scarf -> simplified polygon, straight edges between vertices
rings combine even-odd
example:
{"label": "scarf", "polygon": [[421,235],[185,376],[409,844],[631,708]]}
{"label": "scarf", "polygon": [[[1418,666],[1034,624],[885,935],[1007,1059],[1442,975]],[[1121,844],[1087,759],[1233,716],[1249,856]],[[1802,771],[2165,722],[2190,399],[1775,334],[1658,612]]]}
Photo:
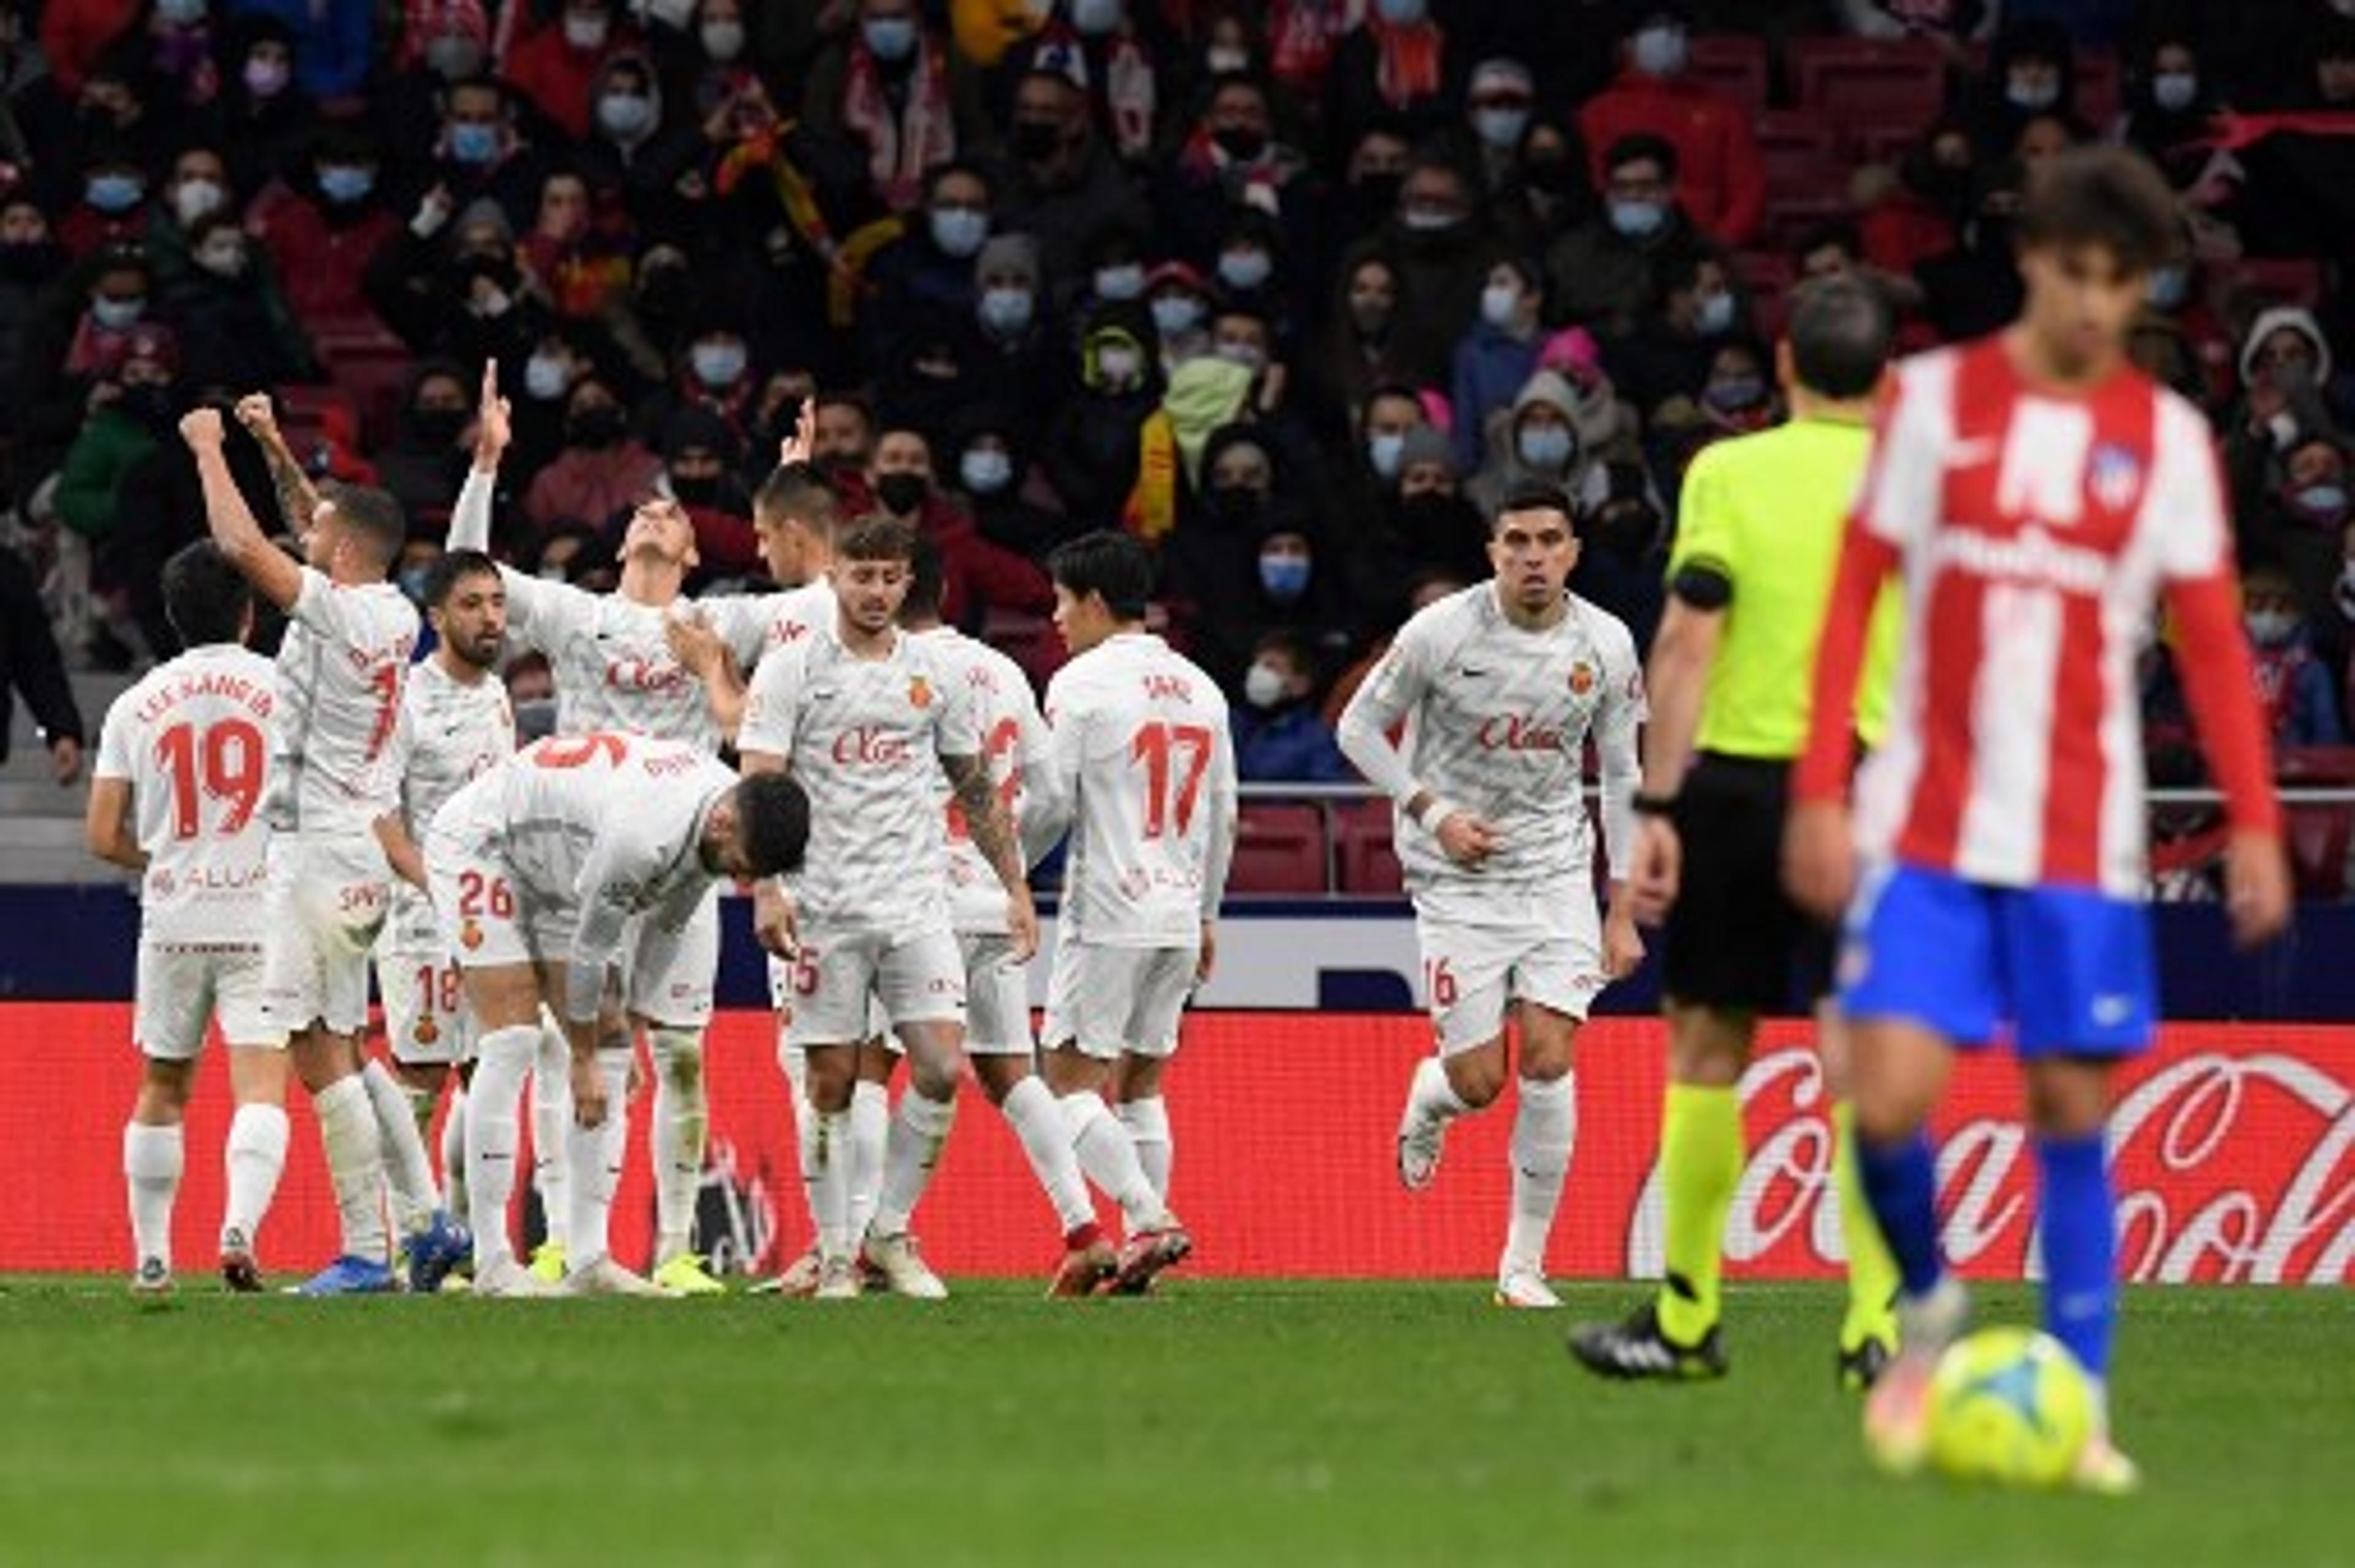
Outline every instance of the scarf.
{"label": "scarf", "polygon": [[2297,680],[2305,667],[2315,661],[2307,642],[2302,638],[2275,648],[2256,647],[2252,650],[2257,696],[2265,715],[2268,735],[2278,737],[2291,718]]}
{"label": "scarf", "polygon": [[895,212],[906,212],[920,204],[926,170],[954,159],[957,152],[945,55],[929,37],[920,37],[904,109],[896,116],[885,90],[879,63],[861,37],[852,41],[841,117],[846,124],[864,136],[869,149],[868,174],[887,206]]}
{"label": "scarf", "polygon": [[1437,26],[1427,22],[1406,27],[1394,27],[1374,14],[1365,20],[1380,50],[1377,84],[1380,100],[1392,110],[1403,110],[1436,95],[1440,90],[1443,36]]}
{"label": "scarf", "polygon": [[[491,26],[481,0],[405,0],[400,44],[397,58],[401,66],[413,66],[422,60],[428,37],[453,30],[467,33],[485,46],[486,63],[490,56]],[[508,11],[521,8],[509,5]]]}
{"label": "scarf", "polygon": [[[1109,116],[1115,147],[1124,158],[1135,159],[1150,155],[1157,111],[1157,88],[1153,62],[1132,27],[1125,27],[1105,41],[1101,101]],[[1059,18],[1049,25],[1037,39],[1029,69],[1062,75],[1092,98],[1098,96],[1085,41],[1068,23]]]}
{"label": "scarf", "polygon": [[1346,28],[1345,7],[1337,0],[1274,0],[1268,19],[1272,75],[1284,87],[1308,94],[1320,93],[1337,38]]}

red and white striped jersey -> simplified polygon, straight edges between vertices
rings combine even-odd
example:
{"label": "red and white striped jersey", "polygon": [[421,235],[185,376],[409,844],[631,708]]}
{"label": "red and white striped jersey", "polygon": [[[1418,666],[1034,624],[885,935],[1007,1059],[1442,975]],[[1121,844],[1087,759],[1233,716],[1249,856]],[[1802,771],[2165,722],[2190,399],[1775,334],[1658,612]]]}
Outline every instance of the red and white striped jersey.
{"label": "red and white striped jersey", "polygon": [[[2233,560],[2211,430],[2192,405],[2137,372],[2123,369],[2082,394],[2051,389],[2023,379],[2002,336],[1930,353],[1901,365],[1848,536],[1817,692],[1852,688],[1862,636],[1854,602],[1894,568],[1905,581],[1906,630],[1887,738],[1858,779],[1859,850],[1996,886],[2074,885],[2139,897],[2144,879],[2145,780],[2135,659],[2137,633],[2162,593],[2182,621],[2231,629],[2199,656],[2209,667],[2193,696],[2218,778],[2236,798],[2236,817],[2269,809],[2264,750],[2234,607]],[[1818,720],[1798,785],[1802,796],[1837,795],[1849,748],[1844,719]],[[1846,699],[1817,714],[1847,715]]]}

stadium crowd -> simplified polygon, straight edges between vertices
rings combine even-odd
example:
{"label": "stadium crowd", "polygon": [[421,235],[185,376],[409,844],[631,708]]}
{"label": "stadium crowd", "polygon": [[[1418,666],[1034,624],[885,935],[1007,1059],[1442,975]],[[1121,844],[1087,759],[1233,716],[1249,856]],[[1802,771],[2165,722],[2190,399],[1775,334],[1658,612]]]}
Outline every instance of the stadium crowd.
{"label": "stadium crowd", "polygon": [[[1117,522],[1156,547],[1171,633],[1232,694],[1244,779],[1348,778],[1330,722],[1405,613],[1484,571],[1485,506],[1533,477],[1574,496],[1585,549],[1572,586],[1649,636],[1683,468],[1706,443],[1780,418],[1774,338],[1797,280],[1852,272],[1887,289],[1913,347],[1987,331],[2018,307],[2008,228],[2029,165],[2077,141],[2120,137],[2157,158],[2181,197],[2181,249],[2154,283],[2135,354],[2211,412],[2237,517],[2250,635],[2280,744],[2338,745],[2354,708],[2355,554],[2348,476],[2355,380],[2338,259],[2355,251],[2355,5],[2052,0],[1782,0],[1710,4],[1391,0],[48,0],[0,14],[0,421],[14,548],[0,552],[10,677],[70,770],[81,731],[42,630],[58,627],[66,661],[127,668],[176,648],[157,593],[160,563],[205,528],[195,468],[173,425],[186,408],[269,386],[314,473],[384,485],[408,509],[402,584],[419,591],[467,469],[480,366],[494,360],[517,410],[494,531],[502,556],[545,577],[610,587],[630,505],[665,487],[694,520],[699,590],[757,578],[750,497],[806,402],[816,407],[817,458],[861,508],[916,522],[947,560],[946,613],[1044,674],[1057,656],[1042,559],[1060,541]],[[2157,627],[2143,668],[2154,746],[2185,757],[2173,650]],[[237,444],[232,462],[257,512],[275,515],[260,453]]]}

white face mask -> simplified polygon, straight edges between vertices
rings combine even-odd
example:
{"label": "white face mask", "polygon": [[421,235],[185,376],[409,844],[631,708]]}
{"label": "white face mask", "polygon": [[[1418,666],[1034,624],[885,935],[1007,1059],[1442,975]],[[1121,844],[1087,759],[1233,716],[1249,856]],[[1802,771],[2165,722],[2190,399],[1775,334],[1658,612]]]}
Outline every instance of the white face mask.
{"label": "white face mask", "polygon": [[226,193],[219,184],[208,178],[194,178],[184,181],[175,188],[172,197],[175,214],[184,228],[193,225],[198,219],[220,208],[226,198]]}
{"label": "white face mask", "polygon": [[1252,707],[1263,709],[1270,709],[1279,704],[1285,695],[1286,679],[1283,673],[1265,661],[1259,661],[1251,666],[1244,677],[1243,687],[1246,701]]}
{"label": "white face mask", "polygon": [[564,361],[553,356],[535,354],[526,362],[525,383],[527,393],[537,400],[549,401],[561,397],[569,386],[568,369]]}
{"label": "white face mask", "polygon": [[1520,304],[1521,292],[1517,285],[1507,283],[1493,283],[1485,288],[1481,299],[1481,316],[1487,325],[1499,329],[1508,327],[1515,320]]}
{"label": "white face mask", "polygon": [[1100,375],[1107,385],[1116,389],[1124,389],[1135,386],[1141,377],[1143,367],[1142,356],[1135,349],[1122,347],[1102,349],[1097,357],[1097,368]]}
{"label": "white face mask", "polygon": [[741,23],[721,21],[704,24],[698,36],[707,57],[715,61],[724,63],[732,62],[741,54],[745,40],[745,30]]}
{"label": "white face mask", "polygon": [[591,50],[601,48],[606,41],[609,32],[609,20],[603,16],[566,14],[562,24],[563,35],[568,44],[577,50]]}

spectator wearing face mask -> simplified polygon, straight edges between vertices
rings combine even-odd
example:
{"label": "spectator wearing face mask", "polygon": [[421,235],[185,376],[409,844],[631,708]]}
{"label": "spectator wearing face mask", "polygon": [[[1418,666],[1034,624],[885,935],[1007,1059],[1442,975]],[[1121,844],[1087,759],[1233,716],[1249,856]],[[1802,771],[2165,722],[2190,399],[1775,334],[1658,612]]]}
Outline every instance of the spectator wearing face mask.
{"label": "spectator wearing face mask", "polygon": [[517,95],[562,136],[575,144],[586,141],[592,133],[595,84],[606,62],[623,50],[643,53],[643,40],[626,16],[617,16],[613,0],[566,0],[538,27],[523,27],[506,56],[502,73]]}
{"label": "spectator wearing face mask", "polygon": [[[1165,217],[1167,234],[1180,243],[1188,261],[1214,273],[1222,261],[1222,236],[1231,236],[1241,216],[1249,213],[1278,232],[1263,246],[1272,260],[1281,252],[1312,256],[1320,240],[1317,225],[1326,220],[1322,183],[1303,153],[1279,140],[1268,88],[1255,78],[1235,74],[1211,82],[1199,117],[1168,163],[1156,193],[1156,207]],[[1229,284],[1232,288],[1257,288],[1259,283]]]}
{"label": "spectator wearing face mask", "polygon": [[197,219],[186,234],[190,264],[181,275],[164,285],[159,315],[177,332],[183,374],[191,384],[251,388],[316,378],[317,368],[308,339],[278,286],[271,261],[229,212],[218,210]]}
{"label": "spectator wearing face mask", "polygon": [[2178,27],[2161,28],[2137,51],[2130,75],[2125,115],[2119,128],[2121,140],[2149,156],[2179,192],[2192,189],[2208,165],[2210,154],[2190,145],[2208,137],[2210,121],[2228,107],[2202,60],[2198,40],[2191,29]]}
{"label": "spectator wearing face mask", "polygon": [[2052,22],[2030,19],[2006,23],[1990,45],[1986,70],[1966,102],[1974,145],[1982,157],[1992,159],[2010,155],[2028,123],[2041,115],[2059,115],[2083,130],[2075,111],[2074,47],[2067,32]]}
{"label": "spectator wearing face mask", "polygon": [[1604,211],[1557,240],[1545,257],[1549,321],[1556,325],[1581,324],[1601,333],[1625,334],[1655,302],[1659,258],[1691,249],[1695,239],[1676,195],[1678,164],[1675,148],[1664,139],[1644,132],[1611,143],[1603,153]]}
{"label": "spectator wearing face mask", "polygon": [[975,261],[975,302],[959,350],[970,380],[971,396],[1021,413],[1026,421],[1026,438],[1035,435],[1047,411],[1043,406],[1061,385],[1053,379],[1055,334],[1050,327],[1037,242],[1026,234],[999,235],[984,245]]}
{"label": "spectator wearing face mask", "polygon": [[1539,483],[1557,487],[1574,499],[1580,496],[1587,461],[1578,432],[1575,394],[1566,378],[1556,372],[1543,369],[1532,376],[1515,398],[1508,418],[1496,427],[1484,467],[1465,488],[1484,516],[1492,516],[1506,496],[1523,486]]}
{"label": "spectator wearing face mask", "polygon": [[407,0],[403,23],[384,79],[370,95],[370,115],[381,144],[397,146],[396,133],[435,123],[441,117],[442,97],[453,85],[477,77],[488,62],[491,38],[490,15],[484,0]]}
{"label": "spectator wearing face mask", "polygon": [[316,102],[298,80],[293,32],[276,16],[240,16],[226,31],[221,56],[222,89],[212,108],[216,133],[228,160],[231,188],[250,194],[260,193],[272,180],[299,178],[321,123]]}
{"label": "spectator wearing face mask", "polygon": [[955,453],[954,492],[986,541],[1032,560],[1041,560],[1058,544],[1095,526],[1075,519],[1055,506],[1053,490],[1034,470],[1029,453],[1019,444],[1019,422],[1010,412],[984,405],[967,410],[956,422],[951,442]]}
{"label": "spectator wearing face mask", "polygon": [[1664,612],[1666,601],[1667,536],[1659,499],[1647,469],[1638,462],[1614,462],[1593,465],[1584,483],[1576,531],[1582,548],[1569,585],[1572,592],[1604,608],[1626,624],[1638,647],[1649,647]]}
{"label": "spectator wearing face mask", "polygon": [[1493,422],[1505,412],[1536,369],[1541,335],[1542,278],[1535,264],[1521,257],[1506,257],[1491,266],[1481,300],[1480,319],[1455,348],[1451,383],[1455,461],[1462,469],[1476,468],[1487,450]]}
{"label": "spectator wearing face mask", "polygon": [[897,219],[898,236],[877,250],[865,271],[866,294],[859,310],[861,335],[870,365],[890,363],[903,353],[908,328],[915,321],[959,318],[971,315],[976,304],[975,261],[992,232],[992,187],[977,165],[960,161],[942,165],[928,175],[922,207]]}
{"label": "spectator wearing face mask", "polygon": [[856,25],[813,65],[804,87],[803,117],[810,124],[837,129],[864,171],[860,195],[874,210],[905,213],[920,205],[926,170],[977,151],[986,140],[986,123],[977,79],[943,34],[929,25],[917,0],[858,0]]}
{"label": "spectator wearing face mask", "polygon": [[980,629],[992,611],[1042,614],[1052,609],[1053,594],[1044,572],[1034,563],[982,538],[970,515],[941,490],[933,466],[931,440],[921,432],[886,422],[877,439],[868,485],[877,507],[885,514],[920,528],[940,550],[943,575],[943,618],[967,630]]}
{"label": "spectator wearing face mask", "polygon": [[256,201],[249,222],[270,258],[274,275],[284,281],[289,306],[311,331],[376,322],[366,287],[368,270],[398,233],[400,223],[378,195],[380,162],[375,144],[356,128],[338,126],[324,132],[301,175],[262,194]]}
{"label": "spectator wearing face mask", "polygon": [[404,159],[398,205],[410,234],[421,243],[432,243],[455,217],[486,199],[496,205],[511,223],[536,211],[548,164],[517,123],[517,113],[505,86],[491,78],[477,78],[448,86],[435,106],[434,135],[397,137],[387,143]]}
{"label": "spectator wearing face mask", "polygon": [[12,461],[20,498],[57,470],[106,370],[121,364],[128,336],[149,321],[156,286],[144,253],[134,247],[117,246],[101,251],[66,271],[62,284],[49,292],[24,329],[13,390],[16,421]]}
{"label": "spectator wearing face mask", "polygon": [[600,70],[592,94],[592,133],[576,161],[592,190],[619,193],[619,202],[598,204],[596,214],[602,227],[682,240],[692,238],[697,214],[702,209],[708,144],[700,133],[672,110],[650,57],[624,51],[613,56]]}
{"label": "spectator wearing face mask", "polygon": [[1684,402],[1683,415],[1691,416],[1719,347],[1747,329],[1747,311],[1727,259],[1714,251],[1689,248],[1661,257],[1656,279],[1658,307],[1646,313],[1631,334],[1604,339],[1604,353],[1614,388],[1635,409],[1648,432],[1671,403]]}
{"label": "spectator wearing face mask", "polygon": [[[1740,103],[1689,74],[1690,12],[1682,5],[1649,5],[1640,10],[1625,41],[1625,68],[1618,79],[1580,110],[1580,125],[1588,147],[1606,149],[1632,135],[1655,135],[1674,147],[1673,193],[1688,219],[1698,229],[1727,248],[1744,246],[1755,238],[1764,211],[1764,169],[1748,112]],[[1607,177],[1608,169],[1597,168],[1597,178]]]}
{"label": "spectator wearing face mask", "polygon": [[79,195],[57,223],[58,235],[68,254],[79,260],[110,245],[135,243],[142,238],[150,221],[146,176],[136,155],[127,143],[114,137],[97,137],[87,144],[81,162],[82,175]]}
{"label": "spectator wearing face mask", "polygon": [[430,358],[415,368],[405,391],[392,439],[375,454],[381,485],[400,501],[413,532],[439,536],[471,461],[470,432],[475,380],[460,364]]}
{"label": "spectator wearing face mask", "polygon": [[2243,395],[2222,419],[2222,455],[2245,556],[2279,555],[2278,544],[2261,530],[2275,530],[2285,512],[2277,499],[2288,485],[2290,454],[2317,442],[2334,449],[2341,427],[2326,399],[2335,357],[2321,327],[2310,312],[2294,306],[2276,306],[2259,313],[2243,337],[2237,362]]}
{"label": "spectator wearing face mask", "polygon": [[2332,746],[2344,744],[2345,735],[2330,673],[2308,639],[2306,618],[2288,572],[2278,566],[2260,565],[2243,574],[2243,620],[2250,642],[2258,695],[2267,718],[2275,744],[2279,747]]}
{"label": "spectator wearing face mask", "polygon": [[1700,383],[1689,396],[1672,397],[1654,420],[1654,444],[1664,470],[1680,486],[1684,469],[1700,451],[1716,441],[1764,429],[1782,420],[1784,409],[1774,382],[1772,352],[1757,339],[1738,334],[1714,345]]}
{"label": "spectator wearing face mask", "polygon": [[710,302],[700,310],[683,352],[677,356],[671,379],[639,404],[634,424],[638,436],[651,447],[662,443],[675,416],[685,409],[700,408],[719,418],[738,448],[750,439],[756,411],[755,400],[763,378],[751,361],[749,341],[739,314],[729,302]]}
{"label": "spectator wearing face mask", "polygon": [[1405,375],[1391,347],[1401,304],[1400,279],[1396,267],[1380,240],[1364,240],[1348,251],[1336,275],[1321,331],[1313,343],[1306,360],[1301,408],[1322,440],[1337,444],[1352,439],[1361,419],[1365,402],[1375,387],[1401,382]]}
{"label": "spectator wearing face mask", "polygon": [[1444,31],[1432,17],[1429,0],[1371,0],[1359,26],[1341,38],[1326,77],[1324,121],[1330,145],[1349,146],[1367,124],[1380,117],[1392,117],[1404,124],[1414,141],[1443,129],[1454,118],[1463,67],[1453,58]]}
{"label": "spectator wearing face mask", "polygon": [[1151,269],[1146,274],[1145,306],[1155,334],[1155,359],[1166,371],[1207,350],[1211,316],[1221,299],[1220,289],[1199,271],[1183,261],[1167,261]]}
{"label": "spectator wearing face mask", "polygon": [[376,0],[234,0],[229,8],[242,16],[266,17],[284,28],[295,62],[294,83],[308,98],[320,102],[356,97],[366,89],[373,61]]}
{"label": "spectator wearing face mask", "polygon": [[2350,647],[2335,614],[2342,561],[2340,541],[2351,514],[2349,453],[2342,439],[2318,431],[2297,439],[2264,469],[2271,477],[2267,488],[2235,503],[2243,560],[2275,563],[2291,577],[2303,613],[2318,630],[2318,645],[2336,659]]}
{"label": "spectator wearing face mask", "polygon": [[1381,542],[1388,548],[1382,560],[1354,576],[1358,602],[1396,608],[1400,586],[1420,573],[1435,571],[1469,581],[1487,571],[1487,525],[1478,507],[1464,495],[1452,441],[1434,427],[1424,425],[1411,431],[1404,439],[1397,484],[1385,497]]}
{"label": "spectator wearing face mask", "polygon": [[1150,12],[1149,0],[1057,0],[1039,29],[1007,53],[1006,62],[1016,74],[1035,69],[1060,71],[1084,92],[1097,130],[1122,160],[1136,166],[1147,162],[1152,153],[1163,100],[1156,51],[1137,12]]}
{"label": "spectator wearing face mask", "polygon": [[608,518],[636,505],[652,488],[662,475],[661,459],[631,434],[627,414],[608,383],[593,375],[576,382],[568,399],[563,448],[530,484],[522,510],[535,529],[544,533],[571,524],[600,529]]}
{"label": "spectator wearing face mask", "polygon": [[226,161],[216,147],[202,142],[183,146],[174,156],[156,200],[148,204],[146,225],[140,240],[161,280],[168,283],[184,275],[189,268],[189,230],[199,219],[223,210],[234,218],[240,216],[241,204],[229,187]]}
{"label": "spectator wearing face mask", "polygon": [[517,379],[531,350],[559,320],[531,286],[519,263],[514,234],[501,208],[484,200],[436,231],[433,240],[417,241],[412,229],[404,229],[378,254],[364,281],[368,298],[385,322],[414,349],[470,365],[496,359],[504,380]]}
{"label": "spectator wearing face mask", "polygon": [[1071,518],[1089,527],[1099,527],[1121,515],[1137,481],[1144,426],[1158,411],[1163,392],[1149,324],[1133,305],[1100,313],[1078,346],[1077,389],[1057,406],[1044,446],[1047,470]]}
{"label": "spectator wearing face mask", "polygon": [[695,534],[698,563],[694,581],[698,588],[712,581],[759,575],[762,568],[751,519],[751,496],[735,472],[741,459],[741,444],[730,428],[710,409],[689,406],[672,413],[661,436],[666,485],[686,512]]}
{"label": "spectator wearing face mask", "polygon": [[1391,349],[1416,385],[1444,385],[1456,343],[1477,318],[1497,246],[1479,208],[1476,193],[1464,170],[1444,155],[1425,152],[1413,159],[1400,192],[1399,208],[1384,232],[1408,307],[1395,320],[1391,334]]}
{"label": "spectator wearing face mask", "polygon": [[1261,636],[1236,694],[1242,699],[1230,710],[1238,775],[1244,782],[1304,783],[1348,782],[1356,776],[1339,752],[1334,731],[1314,703],[1318,680],[1316,650],[1305,636],[1281,629]]}
{"label": "spectator wearing face mask", "polygon": [[1263,211],[1246,209],[1229,213],[1216,236],[1209,265],[1224,309],[1247,312],[1268,322],[1289,344],[1293,319],[1292,269],[1282,228]]}
{"label": "spectator wearing face mask", "polygon": [[999,231],[1028,233],[1039,243],[1041,273],[1052,296],[1061,300],[1076,293],[1082,260],[1092,238],[1116,229],[1150,239],[1157,229],[1155,209],[1094,128],[1083,93],[1070,79],[1057,72],[1032,69],[1017,80],[1004,141],[1006,163],[996,187],[999,198]]}

